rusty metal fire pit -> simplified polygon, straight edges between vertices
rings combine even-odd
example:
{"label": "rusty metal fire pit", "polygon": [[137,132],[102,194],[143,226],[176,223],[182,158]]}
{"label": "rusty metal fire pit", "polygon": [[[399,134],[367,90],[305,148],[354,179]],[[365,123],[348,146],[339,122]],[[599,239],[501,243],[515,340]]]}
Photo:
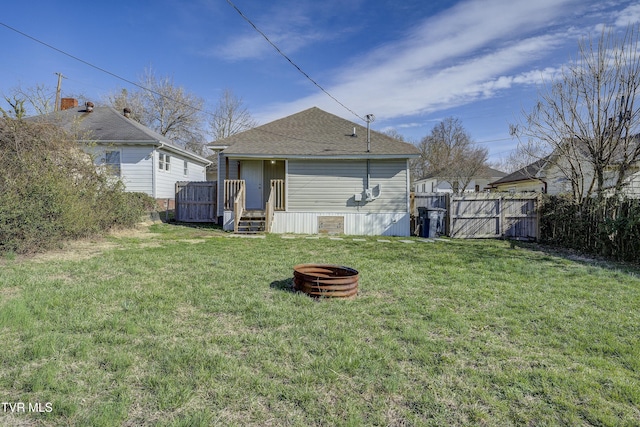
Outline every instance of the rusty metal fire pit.
{"label": "rusty metal fire pit", "polygon": [[359,274],[357,270],[343,266],[324,264],[299,264],[294,267],[294,289],[315,297],[338,298],[347,298],[355,296],[358,291],[358,284]]}

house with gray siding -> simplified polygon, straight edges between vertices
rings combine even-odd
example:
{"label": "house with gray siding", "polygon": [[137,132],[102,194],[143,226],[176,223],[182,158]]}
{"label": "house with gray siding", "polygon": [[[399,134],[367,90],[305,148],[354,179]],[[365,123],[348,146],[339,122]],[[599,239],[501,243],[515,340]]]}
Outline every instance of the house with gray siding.
{"label": "house with gray siding", "polygon": [[218,212],[225,229],[240,232],[259,232],[315,234],[324,233],[355,235],[385,235],[406,236],[410,234],[410,189],[409,160],[420,155],[416,147],[349,121],[314,107],[215,142],[210,147],[219,152],[218,173],[219,191]]}
{"label": "house with gray siding", "polygon": [[175,198],[175,186],[177,181],[206,181],[206,167],[212,162],[175,144],[171,140],[130,118],[127,111],[119,112],[111,107],[94,107],[89,103],[78,108],[77,101],[65,97],[62,110],[33,118],[35,120],[45,121],[61,126],[75,136],[85,151],[91,154],[97,166],[107,173],[112,174],[123,182],[126,191],[145,193],[159,200],[168,201],[171,209]]}

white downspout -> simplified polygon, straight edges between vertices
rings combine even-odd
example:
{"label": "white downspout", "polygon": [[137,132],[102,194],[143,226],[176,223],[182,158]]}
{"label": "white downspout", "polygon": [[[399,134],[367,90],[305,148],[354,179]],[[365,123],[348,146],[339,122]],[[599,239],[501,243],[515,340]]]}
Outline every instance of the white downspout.
{"label": "white downspout", "polygon": [[[375,118],[372,113],[365,116],[367,124],[367,153],[370,154],[370,124]],[[365,193],[368,193],[370,188],[370,160],[371,159],[367,158],[367,165],[365,189]],[[368,200],[368,196],[364,198]]]}
{"label": "white downspout", "polygon": [[155,200],[157,197],[157,147],[153,146],[152,157],[152,196]]}
{"label": "white downspout", "polygon": [[407,207],[407,212],[411,214],[411,198],[410,193],[411,195],[410,180],[410,162],[408,158],[406,161],[406,187],[407,201],[406,199]]}

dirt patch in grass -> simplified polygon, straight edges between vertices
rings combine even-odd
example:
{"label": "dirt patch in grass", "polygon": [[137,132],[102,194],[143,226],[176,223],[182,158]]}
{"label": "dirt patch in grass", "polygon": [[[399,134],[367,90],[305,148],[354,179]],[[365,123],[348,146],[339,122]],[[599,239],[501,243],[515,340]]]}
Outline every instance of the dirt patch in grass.
{"label": "dirt patch in grass", "polygon": [[[108,250],[114,249],[120,246],[117,242],[110,241],[108,237],[136,239],[152,239],[160,235],[148,230],[149,223],[140,223],[135,228],[111,230],[105,237],[98,236],[89,238],[65,242],[63,246],[59,249],[51,250],[41,253],[28,255],[16,256],[14,262],[32,261],[38,262],[61,261],[75,261],[89,259],[99,255]],[[152,246],[157,243],[151,242],[144,246]],[[0,265],[7,261],[0,260]]]}
{"label": "dirt patch in grass", "polygon": [[22,289],[14,286],[15,287],[10,287],[0,288],[0,302],[6,302],[21,295],[22,291]]}
{"label": "dirt patch in grass", "polygon": [[25,261],[46,262],[58,260],[63,261],[74,261],[88,259],[96,256],[107,250],[117,247],[117,245],[102,238],[87,240],[79,240],[66,243],[63,248],[49,251],[43,253],[20,257],[17,258],[16,261]]}
{"label": "dirt patch in grass", "polygon": [[179,242],[195,244],[203,243],[206,241],[202,239],[181,239],[177,241]]}

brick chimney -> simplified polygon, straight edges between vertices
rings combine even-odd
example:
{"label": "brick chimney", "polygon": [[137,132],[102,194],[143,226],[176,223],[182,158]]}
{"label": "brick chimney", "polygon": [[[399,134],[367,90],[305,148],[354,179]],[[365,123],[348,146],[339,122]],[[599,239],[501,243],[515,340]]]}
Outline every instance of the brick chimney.
{"label": "brick chimney", "polygon": [[73,108],[78,107],[78,100],[73,98],[62,98],[61,101],[61,105],[60,110],[65,110]]}

